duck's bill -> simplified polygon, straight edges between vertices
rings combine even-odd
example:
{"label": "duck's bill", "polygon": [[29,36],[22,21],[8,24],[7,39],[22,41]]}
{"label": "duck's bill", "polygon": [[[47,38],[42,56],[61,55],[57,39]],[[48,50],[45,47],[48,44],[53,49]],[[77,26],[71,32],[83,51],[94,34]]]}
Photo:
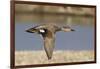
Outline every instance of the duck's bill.
{"label": "duck's bill", "polygon": [[37,30],[32,28],[27,30],[26,31],[26,32],[31,33],[35,33],[36,31]]}

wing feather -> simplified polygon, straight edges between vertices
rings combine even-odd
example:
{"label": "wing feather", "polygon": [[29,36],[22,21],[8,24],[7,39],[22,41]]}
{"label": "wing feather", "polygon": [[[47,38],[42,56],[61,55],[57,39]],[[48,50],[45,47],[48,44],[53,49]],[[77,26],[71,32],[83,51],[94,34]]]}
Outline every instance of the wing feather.
{"label": "wing feather", "polygon": [[53,52],[55,44],[55,38],[53,34],[52,35],[51,37],[46,36],[44,39],[44,48],[48,58],[49,59],[53,58],[52,57]]}

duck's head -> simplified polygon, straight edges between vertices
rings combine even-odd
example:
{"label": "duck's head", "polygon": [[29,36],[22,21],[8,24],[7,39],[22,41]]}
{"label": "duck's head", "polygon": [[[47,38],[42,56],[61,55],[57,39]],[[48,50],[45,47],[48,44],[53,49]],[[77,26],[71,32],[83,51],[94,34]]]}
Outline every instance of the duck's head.
{"label": "duck's head", "polygon": [[76,31],[70,27],[63,26],[61,29],[62,31],[67,32],[72,31]]}

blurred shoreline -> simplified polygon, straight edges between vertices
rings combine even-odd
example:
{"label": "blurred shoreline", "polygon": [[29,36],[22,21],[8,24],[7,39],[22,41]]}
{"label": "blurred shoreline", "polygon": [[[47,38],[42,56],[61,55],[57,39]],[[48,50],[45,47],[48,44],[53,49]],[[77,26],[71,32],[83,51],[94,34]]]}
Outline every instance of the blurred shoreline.
{"label": "blurred shoreline", "polygon": [[51,24],[51,22],[59,24],[65,23],[69,25],[71,25],[73,23],[87,24],[85,25],[90,24],[94,24],[95,10],[95,8],[91,7],[76,7],[72,6],[74,7],[68,6],[58,6],[42,5],[36,5],[20,4],[16,4],[15,7],[15,18],[16,18],[15,20],[16,22],[27,23],[25,22],[30,23],[28,22],[37,23],[46,23],[50,22]]}
{"label": "blurred shoreline", "polygon": [[77,62],[90,61],[94,61],[94,51],[93,50],[89,50],[88,52],[88,50],[78,51],[72,51],[58,50],[53,52],[53,55],[51,60],[48,60],[46,55],[45,51],[41,51],[43,50],[39,51],[16,51],[15,54],[15,65],[24,65],[39,64],[45,64],[60,63],[64,63]]}
{"label": "blurred shoreline", "polygon": [[[15,10],[16,12],[14,13],[19,14],[21,13],[22,15],[23,13],[28,14],[26,13],[30,14],[34,14],[32,13],[37,14],[51,14],[49,15],[53,14],[56,15],[54,14],[59,15],[74,15],[87,16],[94,16],[95,12],[94,14],[95,9],[94,8],[84,7],[77,7],[63,6],[65,7],[61,6],[50,6],[38,5],[34,5],[20,4],[16,4]],[[91,11],[92,11],[92,12],[91,13]]]}

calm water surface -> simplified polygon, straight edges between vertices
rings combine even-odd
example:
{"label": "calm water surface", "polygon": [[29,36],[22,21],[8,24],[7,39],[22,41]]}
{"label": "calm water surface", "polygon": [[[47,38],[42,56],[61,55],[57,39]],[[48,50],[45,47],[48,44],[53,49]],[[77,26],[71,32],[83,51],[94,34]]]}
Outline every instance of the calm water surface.
{"label": "calm water surface", "polygon": [[[59,19],[56,21],[59,22],[59,25],[64,25],[68,24],[69,25],[74,29],[77,31],[73,32],[57,32],[56,35],[55,50],[93,50],[94,48],[94,28],[92,24],[93,24],[93,20],[84,18],[83,20],[80,20],[80,16],[79,19],[74,17],[74,19],[70,19],[70,17],[68,20],[68,17],[63,17],[61,18],[60,16],[60,20],[61,19],[63,20],[61,21],[62,20],[58,21]],[[43,50],[43,41],[41,37],[35,33],[34,34],[25,32],[25,30],[30,28],[36,25],[36,24],[40,24],[42,16],[40,19],[40,22],[38,22],[34,21],[34,20],[35,15],[33,18],[33,19],[32,18],[31,16],[30,18],[26,17],[31,21],[27,21],[26,22],[24,18],[24,22],[22,21],[18,21],[18,18],[16,18],[15,27],[15,49],[18,50]],[[46,20],[50,19],[48,18],[46,19],[44,20]],[[52,21],[53,23],[53,19],[51,19]],[[50,18],[52,18],[51,16]],[[33,20],[32,22],[31,20]],[[46,22],[48,22],[47,20]],[[56,22],[55,20],[54,22]]]}

